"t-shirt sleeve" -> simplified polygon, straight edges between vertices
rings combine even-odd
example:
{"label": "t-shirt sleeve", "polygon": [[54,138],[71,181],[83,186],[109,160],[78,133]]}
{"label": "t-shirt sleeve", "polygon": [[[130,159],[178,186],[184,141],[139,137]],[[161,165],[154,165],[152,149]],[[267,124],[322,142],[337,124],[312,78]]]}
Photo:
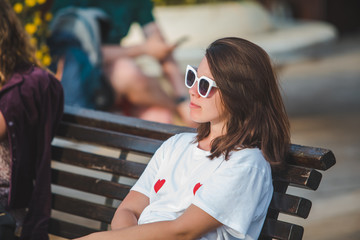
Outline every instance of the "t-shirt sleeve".
{"label": "t-shirt sleeve", "polygon": [[141,176],[131,189],[131,190],[139,192],[147,196],[148,198],[150,195],[151,189],[153,185],[156,175],[161,165],[165,155],[167,147],[170,143],[171,146],[172,139],[170,138],[161,145],[150,160]]}
{"label": "t-shirt sleeve", "polygon": [[154,17],[152,12],[153,8],[153,4],[152,1],[148,0],[141,0],[139,4],[138,2],[138,8],[136,20],[141,26],[143,26],[149,23],[154,21]]}
{"label": "t-shirt sleeve", "polygon": [[244,238],[248,231],[250,224],[259,219],[263,219],[266,214],[272,195],[273,189],[271,179],[271,172],[270,168],[257,168],[256,166],[244,165],[240,161],[236,162],[236,159],[232,159],[223,163],[208,180],[206,180],[196,193],[193,204],[200,208],[223,224],[229,233],[234,236],[240,238]]}

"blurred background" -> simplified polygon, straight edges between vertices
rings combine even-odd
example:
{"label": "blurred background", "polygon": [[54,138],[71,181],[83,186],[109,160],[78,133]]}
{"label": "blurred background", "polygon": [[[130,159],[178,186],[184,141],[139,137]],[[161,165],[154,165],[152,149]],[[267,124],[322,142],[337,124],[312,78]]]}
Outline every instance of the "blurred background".
{"label": "blurred background", "polygon": [[[356,13],[360,8],[360,1],[305,1],[301,1],[285,1],[292,4],[292,15],[295,19],[323,21],[334,26],[337,32],[336,38],[327,46],[311,47],[309,58],[289,64],[285,64],[279,75],[283,88],[285,103],[290,116],[292,133],[292,141],[299,144],[315,146],[331,149],[337,158],[337,163],[334,167],[323,173],[323,180],[316,192],[306,192],[308,198],[314,203],[308,219],[298,223],[305,227],[304,239],[360,239],[360,176],[359,172],[360,166],[359,148],[360,144],[360,93],[360,16]],[[273,1],[262,1],[266,4]]]}

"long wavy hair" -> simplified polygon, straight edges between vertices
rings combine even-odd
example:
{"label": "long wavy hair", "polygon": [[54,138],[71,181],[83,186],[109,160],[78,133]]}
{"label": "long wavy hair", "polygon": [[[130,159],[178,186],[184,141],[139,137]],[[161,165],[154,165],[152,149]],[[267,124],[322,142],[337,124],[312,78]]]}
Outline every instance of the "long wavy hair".
{"label": "long wavy hair", "polygon": [[35,54],[36,50],[35,47],[30,44],[30,38],[13,9],[7,0],[0,0],[0,90],[14,72],[20,72],[25,70],[31,65],[35,65],[41,67],[40,62],[36,59]]}
{"label": "long wavy hair", "polygon": [[[211,153],[210,158],[218,157],[222,154],[228,159],[232,151],[244,148],[259,148],[274,170],[280,170],[283,166],[284,160],[288,152],[290,143],[290,129],[289,122],[282,99],[278,82],[269,57],[267,53],[260,47],[246,40],[239,38],[222,38],[214,42],[207,48],[205,56],[208,62],[210,70],[219,89],[222,102],[225,110],[228,115],[226,125],[226,134],[218,137],[213,140],[211,147]],[[198,128],[197,141],[204,139],[210,132],[210,123],[201,123]]]}

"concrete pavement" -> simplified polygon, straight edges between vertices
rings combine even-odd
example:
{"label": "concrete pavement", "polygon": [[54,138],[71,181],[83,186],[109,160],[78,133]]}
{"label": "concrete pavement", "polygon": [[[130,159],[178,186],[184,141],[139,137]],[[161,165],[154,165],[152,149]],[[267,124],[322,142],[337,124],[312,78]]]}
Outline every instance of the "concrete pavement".
{"label": "concrete pavement", "polygon": [[309,216],[305,221],[297,220],[295,221],[305,227],[304,239],[318,240],[345,239],[360,239],[360,135],[360,32],[348,36],[342,37],[335,43],[323,49],[314,49],[312,59],[288,65],[279,71],[279,76],[283,88],[285,104],[291,121],[292,142],[299,144],[321,147],[331,149],[335,154],[337,161],[335,166],[323,173],[323,179],[317,191],[311,192],[303,189],[305,196],[313,202],[313,206]]}

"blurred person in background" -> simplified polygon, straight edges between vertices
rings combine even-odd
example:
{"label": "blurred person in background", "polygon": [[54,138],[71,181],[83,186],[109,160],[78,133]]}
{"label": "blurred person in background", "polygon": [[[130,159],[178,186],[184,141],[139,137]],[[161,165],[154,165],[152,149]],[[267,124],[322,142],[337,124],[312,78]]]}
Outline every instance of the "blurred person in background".
{"label": "blurred person in background", "polygon": [[48,221],[50,216],[51,204],[50,177],[51,143],[56,129],[63,112],[63,90],[61,85],[54,75],[42,67],[35,55],[36,49],[30,43],[30,38],[7,0],[0,0],[0,7],[0,204],[16,219],[17,227],[17,233],[21,235],[20,239],[35,240],[48,240]]}
{"label": "blurred person in background", "polygon": [[[173,50],[177,46],[166,43],[152,13],[153,3],[149,0],[125,0],[121,1],[115,0],[100,1],[94,0],[54,0],[52,7],[54,18],[52,28],[53,33],[51,39],[55,42],[61,43],[65,42],[60,40],[61,36],[57,31],[60,27],[62,32],[78,32],[76,38],[83,46],[87,40],[82,40],[83,36],[77,31],[68,29],[76,24],[67,24],[71,27],[64,27],[64,16],[81,15],[81,21],[88,20],[88,26],[93,25],[91,18],[97,18],[100,31],[94,27],[95,36],[93,40],[101,43],[99,57],[102,70],[105,76],[105,81],[109,83],[114,94],[114,100],[108,100],[105,107],[98,105],[102,98],[98,102],[93,94],[89,93],[93,80],[74,89],[75,81],[79,81],[81,74],[63,75],[75,64],[67,63],[72,57],[66,57],[65,52],[59,53],[57,68],[58,75],[62,82],[67,81],[65,89],[65,102],[74,105],[93,108],[108,109],[115,105],[120,107],[120,111],[126,115],[138,117],[143,119],[169,123],[174,123],[174,114],[178,114],[185,125],[194,125],[189,117],[187,92],[183,85],[183,77],[177,63],[172,55]],[[168,94],[161,85],[158,79],[146,75],[135,62],[135,58],[142,55],[148,55],[156,59],[161,66],[165,77],[170,83],[172,87],[172,93]],[[130,27],[133,22],[139,23],[142,28],[146,40],[141,44],[128,47],[121,47],[120,42],[128,33]],[[84,98],[75,101],[69,99],[81,94],[90,96],[88,101],[79,104]],[[67,89],[73,93],[67,95]],[[109,92],[103,95],[110,96]],[[94,46],[95,52],[98,47]],[[53,49],[57,48],[55,44]]]}

